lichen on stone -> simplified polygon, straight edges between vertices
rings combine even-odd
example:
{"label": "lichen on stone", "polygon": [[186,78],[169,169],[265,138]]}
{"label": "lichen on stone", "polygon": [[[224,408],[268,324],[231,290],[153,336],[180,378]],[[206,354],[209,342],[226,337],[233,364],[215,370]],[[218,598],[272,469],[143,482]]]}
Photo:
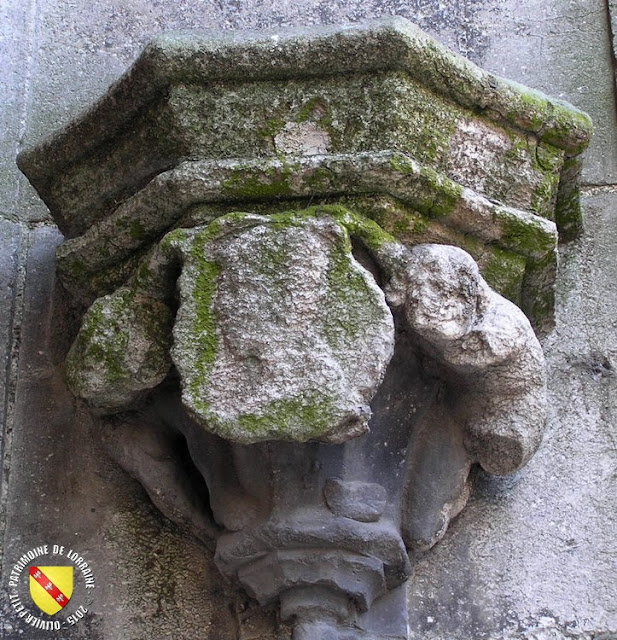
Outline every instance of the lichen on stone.
{"label": "lichen on stone", "polygon": [[503,246],[510,248],[521,254],[533,257],[543,257],[548,253],[554,252],[556,248],[556,234],[548,232],[541,219],[530,216],[523,218],[504,208],[499,208],[498,213],[503,234]]}
{"label": "lichen on stone", "polygon": [[237,442],[255,442],[268,439],[341,441],[365,432],[370,415],[369,402],[382,377],[393,350],[393,321],[383,295],[370,274],[353,259],[348,231],[334,218],[347,216],[346,209],[315,209],[262,216],[232,212],[206,227],[175,231],[163,242],[177,251],[183,264],[179,281],[180,303],[174,331],[173,360],[181,376],[183,401],[197,422],[221,436]]}
{"label": "lichen on stone", "polygon": [[493,247],[488,258],[484,260],[480,268],[482,275],[490,286],[496,291],[507,299],[521,307],[521,288],[527,264],[527,260],[519,255],[504,250],[497,247]]}
{"label": "lichen on stone", "polygon": [[265,174],[261,175],[257,172],[248,170],[248,167],[239,167],[222,185],[222,190],[224,194],[235,197],[239,200],[256,200],[289,196],[292,192],[289,181],[293,174],[293,168],[286,165],[279,169],[274,168]]}
{"label": "lichen on stone", "polygon": [[66,358],[66,375],[68,384],[75,395],[89,401],[98,408],[111,411],[123,408],[139,396],[140,392],[157,386],[165,377],[171,365],[169,354],[171,333],[171,311],[164,303],[145,296],[128,287],[122,287],[112,294],[97,299],[86,313],[80,330]]}

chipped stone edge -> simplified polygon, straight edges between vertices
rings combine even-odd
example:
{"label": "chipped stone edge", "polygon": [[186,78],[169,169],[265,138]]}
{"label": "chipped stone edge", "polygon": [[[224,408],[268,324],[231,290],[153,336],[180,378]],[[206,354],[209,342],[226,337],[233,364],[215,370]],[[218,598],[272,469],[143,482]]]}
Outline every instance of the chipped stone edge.
{"label": "chipped stone edge", "polygon": [[[502,205],[458,184],[445,176],[399,152],[382,152],[299,157],[289,161],[273,158],[250,160],[188,161],[171,170],[158,175],[143,189],[120,205],[113,214],[89,228],[82,236],[65,241],[58,251],[59,268],[65,277],[92,275],[116,264],[148,245],[177,222],[189,206],[202,203],[262,201],[274,198],[295,199],[357,194],[364,195],[379,193],[392,196],[457,231],[470,234],[487,243],[493,243],[524,256],[539,260],[556,251],[558,235],[555,223],[529,212]],[[137,223],[148,231],[143,234],[126,233],[126,228]]]}

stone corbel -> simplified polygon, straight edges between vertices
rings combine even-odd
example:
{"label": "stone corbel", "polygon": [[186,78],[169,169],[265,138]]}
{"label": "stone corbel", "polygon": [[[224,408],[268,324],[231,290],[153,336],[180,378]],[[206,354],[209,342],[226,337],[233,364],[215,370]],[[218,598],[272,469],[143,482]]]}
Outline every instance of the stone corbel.
{"label": "stone corbel", "polygon": [[281,619],[293,623],[295,640],[408,637],[403,585],[411,573],[414,552],[431,549],[466,503],[472,464],[501,476],[523,467],[541,444],[546,408],[545,360],[535,333],[551,327],[557,236],[567,240],[580,230],[576,169],[591,132],[589,118],[572,107],[489,74],[447,50],[405,20],[391,19],[367,25],[218,38],[187,35],[158,38],[98,103],[61,132],[20,156],[20,163],[67,238],[57,253],[60,278],[84,312],[81,327],[65,360],[70,390],[90,406],[112,458],[141,483],[159,510],[213,551],[216,565],[263,605],[278,604]]}

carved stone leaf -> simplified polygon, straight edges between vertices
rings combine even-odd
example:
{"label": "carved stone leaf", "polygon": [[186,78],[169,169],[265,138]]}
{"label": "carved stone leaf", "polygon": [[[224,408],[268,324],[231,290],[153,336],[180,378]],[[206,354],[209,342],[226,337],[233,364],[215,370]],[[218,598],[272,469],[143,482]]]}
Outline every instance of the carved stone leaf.
{"label": "carved stone leaf", "polygon": [[181,377],[183,401],[196,420],[206,428],[231,441],[247,443],[277,439],[303,441],[316,439],[338,443],[365,432],[370,414],[369,403],[381,381],[393,351],[394,337],[393,319],[382,292],[371,275],[353,258],[347,230],[331,219],[286,214],[267,217],[233,213],[204,228],[175,232],[167,239],[180,253],[184,264],[179,281],[180,306],[176,320],[172,356]]}

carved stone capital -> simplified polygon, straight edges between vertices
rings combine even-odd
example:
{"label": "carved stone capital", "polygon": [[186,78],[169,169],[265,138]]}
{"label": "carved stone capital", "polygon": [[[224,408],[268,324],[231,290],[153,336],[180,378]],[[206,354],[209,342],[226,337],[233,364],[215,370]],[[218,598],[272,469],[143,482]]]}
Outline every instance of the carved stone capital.
{"label": "carved stone capital", "polygon": [[404,582],[411,575],[413,552],[431,549],[469,498],[469,470],[476,463],[492,474],[508,474],[525,465],[541,443],[545,418],[545,363],[535,332],[551,326],[557,240],[573,238],[580,229],[577,184],[580,156],[592,133],[589,118],[574,108],[486,72],[448,51],[407,21],[396,18],[370,24],[253,35],[163,37],[154,41],[109,92],[70,126],[20,156],[20,164],[68,238],[57,251],[59,276],[84,316],[66,360],[67,381],[73,393],[91,406],[111,456],[142,484],[159,510],[214,551],[216,565],[263,605],[278,603],[281,618],[295,624],[294,640],[406,639]]}

